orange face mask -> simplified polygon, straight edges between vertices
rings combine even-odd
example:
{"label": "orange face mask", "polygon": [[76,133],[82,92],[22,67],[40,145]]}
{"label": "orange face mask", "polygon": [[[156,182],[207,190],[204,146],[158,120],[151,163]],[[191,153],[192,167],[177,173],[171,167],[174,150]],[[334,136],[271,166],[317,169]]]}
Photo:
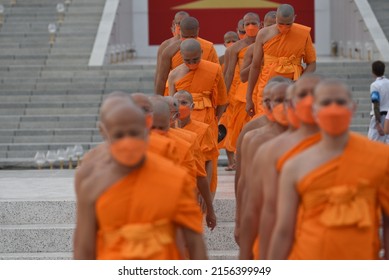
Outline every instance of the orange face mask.
{"label": "orange face mask", "polygon": [[317,112],[317,122],[320,128],[327,133],[332,136],[339,136],[347,131],[351,122],[352,116],[352,112],[348,107],[338,105],[334,103],[330,105],[325,107],[324,107]]}
{"label": "orange face mask", "polygon": [[243,34],[239,33],[238,35],[240,40],[244,39],[246,36],[246,34]]}
{"label": "orange face mask", "polygon": [[146,127],[149,129],[151,129],[153,122],[153,115],[152,113],[148,113],[147,115],[146,113]]}
{"label": "orange face mask", "polygon": [[185,63],[187,67],[191,70],[196,70],[198,67],[200,63],[199,61],[198,63],[194,64],[189,64]]}
{"label": "orange face mask", "polygon": [[272,113],[269,109],[267,105],[264,104],[262,107],[263,107],[264,113],[268,119],[269,121],[274,122],[275,122],[275,119]]}
{"label": "orange face mask", "polygon": [[179,119],[182,120],[183,120],[190,116],[191,112],[191,110],[189,106],[180,105],[179,108]]}
{"label": "orange face mask", "polygon": [[300,126],[300,121],[297,116],[294,109],[289,106],[287,110],[287,118],[290,125],[294,128],[299,128]]}
{"label": "orange face mask", "polygon": [[144,140],[132,137],[125,137],[116,141],[110,145],[110,151],[112,156],[116,161],[125,166],[130,167],[136,166],[144,157],[146,153],[147,149],[147,142]]}
{"label": "orange face mask", "polygon": [[259,26],[258,25],[254,25],[250,24],[251,25],[245,26],[246,35],[250,37],[255,37],[257,34],[259,30]]}
{"label": "orange face mask", "polygon": [[284,105],[281,103],[274,107],[272,113],[273,111],[273,115],[277,123],[278,123],[283,126],[288,126],[289,124],[284,108]]}
{"label": "orange face mask", "polygon": [[291,28],[292,25],[283,25],[277,24],[277,27],[279,31],[281,34],[285,34],[288,33],[288,32]]}
{"label": "orange face mask", "polygon": [[312,95],[308,95],[297,103],[296,106],[295,112],[297,116],[300,120],[301,122],[314,125],[316,122],[313,116],[312,108],[313,102],[313,97]]}

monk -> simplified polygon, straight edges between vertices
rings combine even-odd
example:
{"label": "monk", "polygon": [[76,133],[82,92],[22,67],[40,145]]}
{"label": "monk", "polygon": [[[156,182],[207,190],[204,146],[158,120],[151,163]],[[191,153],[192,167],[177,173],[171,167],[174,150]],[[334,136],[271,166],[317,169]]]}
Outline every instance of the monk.
{"label": "monk", "polygon": [[212,202],[213,198],[210,191],[209,183],[207,175],[205,162],[205,158],[202,152],[200,144],[200,140],[197,133],[187,130],[179,128],[178,124],[179,112],[179,108],[178,101],[174,97],[168,96],[169,97],[164,97],[164,101],[169,105],[170,115],[170,126],[169,133],[174,137],[182,139],[190,143],[193,153],[195,161],[196,169],[196,175],[195,179],[198,191],[201,196],[202,200],[205,204],[207,226],[213,230],[216,225],[216,217],[213,206]]}
{"label": "monk", "polygon": [[[272,78],[268,83],[264,90],[263,97],[263,105],[262,103],[263,111],[267,113],[257,118],[254,118],[244,126],[239,136],[237,141],[236,160],[236,169],[234,186],[235,188],[235,194],[237,197],[238,189],[238,184],[240,179],[241,173],[242,167],[241,169],[242,163],[242,148],[244,136],[251,130],[258,129],[267,125],[275,121],[273,116],[271,112],[270,104],[271,88],[275,85],[280,82],[287,82],[287,79],[278,76]],[[250,140],[246,139],[245,147]]]}
{"label": "monk", "polygon": [[188,177],[186,171],[161,157],[151,153],[147,153],[147,131],[145,114],[129,98],[121,98],[119,103],[117,98],[104,101],[101,109],[100,130],[105,141],[102,145],[101,151],[93,162],[85,162],[77,169],[75,177],[75,187],[77,202],[77,222],[74,237],[74,259],[128,259],[132,260],[165,259],[181,259],[175,240],[175,233],[177,228],[182,229],[191,259],[206,259],[206,251],[202,236],[202,225],[199,219],[201,214],[193,192],[193,188],[188,187]]}
{"label": "monk", "polygon": [[[238,34],[236,32],[232,31],[229,31],[225,33],[223,38],[224,42],[224,45],[226,48],[227,49],[231,46],[236,42],[239,40]],[[219,57],[219,62],[222,67],[223,70],[224,68],[224,60],[225,56],[223,53],[223,55]]]}
{"label": "monk", "polygon": [[[180,22],[185,18],[189,17],[188,13],[184,11],[180,11],[175,14],[174,19],[172,23],[172,31],[173,37],[170,38],[166,40],[159,46],[157,56],[157,64],[156,69],[159,69],[161,63],[162,55],[163,51],[171,44],[180,40]],[[155,80],[157,77],[157,75],[155,75]]]}
{"label": "monk", "polygon": [[[231,47],[233,43],[238,42],[239,38],[236,32],[230,31],[228,31],[224,36],[224,44],[226,48],[226,53],[230,46]],[[227,132],[228,133],[227,129],[228,125],[228,121],[230,117],[230,114],[228,108],[227,108],[225,112],[222,115],[219,121],[219,127],[222,125]],[[225,59],[226,55],[224,53],[223,55],[219,57],[219,61],[222,66],[222,71],[224,75],[225,69]],[[218,145],[218,149],[222,149],[225,148],[225,140],[226,136],[225,134],[224,138],[219,141]],[[233,152],[232,154],[228,154],[228,161],[229,161],[228,165],[231,166],[233,163]]]}
{"label": "monk", "polygon": [[[285,4],[281,4],[277,10],[276,18],[277,24],[263,28],[258,33],[254,48],[254,55],[250,70],[246,98],[246,111],[251,116],[255,115],[253,96],[254,88],[258,80],[257,104],[261,104],[262,94],[263,89],[271,77],[278,75],[291,79],[296,80],[304,73],[314,72],[316,68],[316,53],[310,35],[310,28],[294,23],[295,16],[294,9],[291,5]],[[301,64],[302,59],[306,64],[306,68],[304,70]]]}
{"label": "monk", "polygon": [[238,183],[237,196],[237,209],[236,213],[237,223],[236,227],[238,232],[240,249],[240,259],[258,259],[257,247],[254,243],[257,235],[259,219],[254,219],[260,210],[258,207],[258,199],[260,199],[254,180],[257,178],[260,171],[257,167],[253,165],[253,160],[255,153],[261,145],[283,133],[288,128],[288,124],[284,107],[284,102],[286,95],[286,90],[291,83],[282,82],[277,84],[271,88],[270,106],[275,121],[259,129],[251,131],[244,136],[247,141],[247,148],[242,155],[242,167],[241,171],[245,171],[241,175]]}
{"label": "monk", "polygon": [[[225,79],[227,91],[230,90],[234,75],[239,77],[240,73],[240,69],[242,69],[243,59],[249,45],[253,44],[259,30],[260,22],[259,16],[254,13],[247,13],[243,19],[246,33],[246,37],[232,45],[229,51],[229,62],[226,66],[228,67],[225,75]],[[229,131],[225,145],[227,151],[236,153],[236,142],[242,128],[250,119],[245,110],[245,101],[246,103],[245,95],[247,87],[247,83],[243,83],[239,79],[235,91],[230,97],[229,107],[231,106],[232,113],[229,121],[227,130]]]}
{"label": "monk", "polygon": [[178,91],[173,97],[178,100],[179,106],[179,127],[188,130],[197,134],[200,143],[201,151],[204,156],[208,180],[212,197],[214,197],[216,191],[217,183],[217,165],[215,169],[212,163],[213,161],[217,163],[219,153],[217,147],[217,143],[214,136],[210,126],[204,123],[191,119],[191,113],[194,107],[192,95],[186,91]]}
{"label": "monk", "polygon": [[277,137],[262,145],[255,155],[253,163],[265,176],[253,174],[253,182],[260,190],[263,202],[260,208],[260,216],[255,216],[260,222],[259,230],[260,242],[260,259],[266,259],[266,255],[275,221],[277,196],[278,190],[279,173],[281,169],[279,165],[281,160],[284,161],[291,157],[292,155],[302,151],[320,140],[319,130],[313,117],[312,110],[312,96],[314,88],[321,80],[320,76],[312,74],[307,74],[298,79],[294,85],[290,87],[291,91],[289,93],[287,113],[290,129]]}
{"label": "monk", "polygon": [[201,45],[196,39],[188,39],[181,43],[181,55],[185,62],[175,69],[170,73],[168,83],[170,96],[173,96],[176,91],[185,90],[191,93],[194,101],[194,109],[191,115],[193,119],[210,125],[216,140],[217,134],[217,123],[225,109],[227,101],[227,94],[225,85],[221,70],[221,66],[216,63],[201,59]]}
{"label": "monk", "polygon": [[246,31],[245,31],[243,19],[240,19],[238,22],[237,29],[237,33],[239,37],[240,40],[244,39],[246,34]]}
{"label": "monk", "polygon": [[[336,80],[321,81],[314,91],[314,102],[313,109],[322,137],[320,141],[288,161],[283,168],[280,179],[280,190],[278,194],[276,221],[269,248],[268,259],[300,259],[331,260],[346,259],[350,260],[361,259],[378,259],[379,244],[378,231],[380,219],[378,209],[382,209],[385,222],[389,214],[389,186],[388,182],[389,158],[389,147],[381,143],[371,142],[365,137],[348,131],[356,107],[351,97],[351,93],[346,84]],[[297,221],[297,211],[299,207],[302,213]],[[389,247],[386,239],[384,247],[387,251]]]}
{"label": "monk", "polygon": [[181,40],[172,43],[162,52],[161,61],[159,66],[156,71],[156,76],[155,93],[162,95],[168,95],[167,91],[165,92],[166,88],[166,84],[170,71],[174,69],[178,66],[184,63],[184,59],[181,55],[180,48],[181,43],[185,40],[191,38],[196,40],[200,43],[202,52],[201,51],[200,58],[215,63],[219,63],[218,57],[215,49],[212,42],[203,39],[198,36],[199,30],[199,23],[197,19],[193,17],[188,17],[183,19],[180,24],[180,34]]}

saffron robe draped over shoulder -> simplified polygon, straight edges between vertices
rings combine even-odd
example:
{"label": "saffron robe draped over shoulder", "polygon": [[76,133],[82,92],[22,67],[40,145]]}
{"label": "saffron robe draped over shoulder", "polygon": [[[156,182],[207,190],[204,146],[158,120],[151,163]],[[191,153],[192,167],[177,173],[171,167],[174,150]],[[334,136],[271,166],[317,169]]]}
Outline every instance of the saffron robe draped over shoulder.
{"label": "saffron robe draped over shoulder", "polygon": [[373,142],[362,136],[350,132],[350,138],[342,155],[317,168],[302,178],[298,183],[297,188],[300,198],[301,215],[296,226],[296,235],[289,259],[378,259],[379,243],[378,231],[379,225],[379,210],[380,206],[389,215],[389,147],[381,143]]}
{"label": "saffron robe draped over shoulder", "polygon": [[303,71],[301,64],[302,61],[308,64],[316,61],[316,52],[311,39],[310,32],[312,28],[295,23],[293,23],[290,30],[285,34],[278,34],[272,38],[263,45],[263,66],[259,78],[257,96],[257,104],[262,104],[262,96],[263,90],[269,79],[275,76],[283,76],[296,81],[301,75]]}
{"label": "saffron robe draped over shoulder", "polygon": [[238,59],[237,66],[238,70],[235,74],[239,79],[236,87],[236,91],[230,99],[230,103],[232,106],[231,115],[228,124],[228,133],[227,138],[225,144],[227,150],[235,153],[236,149],[237,140],[241,131],[243,127],[250,119],[250,118],[246,111],[246,93],[248,85],[248,81],[243,83],[240,79],[240,70],[243,63],[244,56],[248,48],[248,46],[240,50],[238,54]]}
{"label": "saffron robe draped over shoulder", "polygon": [[202,234],[201,211],[196,201],[194,189],[189,186],[187,172],[182,168],[178,167],[171,162],[157,155],[149,153],[142,167],[132,172],[109,187],[99,198],[96,203],[97,227],[97,259],[159,260],[166,260],[181,259],[176,242],[176,230],[179,225]]}
{"label": "saffron robe draped over shoulder", "polygon": [[203,122],[211,126],[211,127],[216,139],[217,139],[217,126],[216,107],[218,106],[227,104],[227,95],[223,75],[222,77],[221,67],[219,64],[211,62],[202,59],[197,69],[189,72],[185,76],[175,83],[175,87],[177,91],[181,90],[185,90],[191,93],[194,101],[194,110],[192,111],[191,118],[198,121]]}

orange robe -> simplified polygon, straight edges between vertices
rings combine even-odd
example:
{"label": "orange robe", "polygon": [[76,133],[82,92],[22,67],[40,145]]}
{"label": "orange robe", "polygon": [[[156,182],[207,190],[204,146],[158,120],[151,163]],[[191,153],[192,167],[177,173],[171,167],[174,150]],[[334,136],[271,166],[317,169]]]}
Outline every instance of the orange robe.
{"label": "orange robe", "polygon": [[231,115],[228,123],[228,127],[227,131],[229,132],[227,138],[225,142],[226,149],[229,151],[234,152],[236,151],[236,143],[240,133],[243,127],[250,119],[250,118],[246,111],[246,93],[248,85],[248,82],[243,83],[240,79],[240,70],[243,63],[244,56],[248,48],[246,47],[241,49],[238,55],[238,61],[237,65],[238,71],[235,72],[238,78],[235,94],[231,96],[230,103],[233,105]]}
{"label": "orange robe", "polygon": [[263,66],[259,78],[257,97],[257,106],[262,103],[262,92],[268,81],[270,79],[275,76],[283,76],[296,81],[301,75],[304,68],[300,65],[302,60],[308,64],[316,61],[316,52],[311,39],[310,32],[311,28],[298,24],[294,23],[289,31],[285,34],[278,34],[272,38],[263,45]]}
{"label": "orange robe", "polygon": [[298,144],[284,154],[278,159],[276,168],[278,173],[280,173],[282,169],[282,168],[286,162],[287,161],[296,155],[307,149],[321,140],[321,133],[316,133],[312,135],[303,140]]}
{"label": "orange robe", "polygon": [[381,143],[371,142],[366,138],[351,132],[349,140],[342,155],[326,163],[305,175],[297,184],[297,190],[299,194],[302,214],[296,225],[296,229],[299,233],[295,237],[289,259],[312,259],[316,260],[345,259],[351,260],[358,259],[378,259],[379,243],[378,231],[379,225],[378,209],[381,206],[385,212],[389,214],[389,187],[388,183],[389,169],[389,147]]}
{"label": "orange robe", "polygon": [[189,71],[185,76],[175,83],[175,87],[177,91],[181,90],[185,90],[191,93],[194,101],[194,110],[192,111],[191,118],[198,121],[203,122],[210,125],[216,139],[217,141],[217,126],[216,107],[218,106],[227,104],[227,94],[224,79],[221,70],[221,66],[217,63],[210,62],[202,59],[197,69],[193,71]]}
{"label": "orange robe", "polygon": [[98,229],[96,242],[97,248],[96,253],[97,259],[159,260],[173,260],[181,258],[176,243],[176,233],[178,225],[187,228],[199,233],[202,233],[201,213],[196,201],[193,188],[188,187],[187,172],[181,168],[176,166],[171,162],[157,155],[149,153],[143,166],[116,182],[103,193],[96,202],[97,225]]}
{"label": "orange robe", "polygon": [[[217,162],[219,154],[216,139],[209,125],[195,120],[191,120],[183,129],[196,133],[198,137],[198,141],[200,144],[201,151],[204,157],[205,161],[212,161],[213,166],[213,170],[210,185],[210,191],[214,193],[217,187]],[[216,169],[215,166],[215,161],[216,163]]]}
{"label": "orange robe", "polygon": [[172,161],[176,164],[178,162],[180,157],[178,153],[177,147],[175,141],[172,140],[153,131],[151,131],[149,137],[148,150],[163,157]]}
{"label": "orange robe", "polygon": [[[217,55],[217,53],[212,42],[203,39],[199,37],[198,36],[197,40],[200,44],[202,49],[202,59],[205,60],[216,63],[219,65],[219,59]],[[175,69],[178,66],[184,63],[180,51],[179,51],[172,57],[171,64],[171,70]]]}
{"label": "orange robe", "polygon": [[198,141],[197,134],[190,131],[179,128],[172,128],[168,131],[174,136],[180,138],[189,143],[192,151],[195,163],[196,172],[195,179],[198,177],[205,177],[207,176],[205,168],[205,160],[203,155],[201,151],[200,145]]}

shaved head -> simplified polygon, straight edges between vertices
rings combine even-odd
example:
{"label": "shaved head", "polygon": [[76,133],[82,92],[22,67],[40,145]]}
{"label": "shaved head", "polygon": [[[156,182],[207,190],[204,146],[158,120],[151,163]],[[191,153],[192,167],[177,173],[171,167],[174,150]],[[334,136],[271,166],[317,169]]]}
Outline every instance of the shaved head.
{"label": "shaved head", "polygon": [[270,26],[276,24],[276,11],[271,11],[267,13],[264,18],[264,27]]}
{"label": "shaved head", "polygon": [[326,79],[321,81],[317,84],[317,85],[314,90],[314,99],[317,99],[321,97],[320,95],[324,93],[325,91],[327,95],[336,95],[342,93],[347,95],[347,97],[350,101],[352,100],[352,96],[351,91],[347,84],[339,80],[335,79]]}
{"label": "shaved head", "polygon": [[251,12],[249,12],[245,14],[243,18],[243,22],[250,20],[255,20],[259,22],[260,20],[260,18],[258,14]]}
{"label": "shaved head", "polygon": [[238,25],[237,28],[240,29],[244,29],[244,21],[245,20],[241,19],[238,21]]}
{"label": "shaved head", "polygon": [[291,100],[293,98],[296,86],[294,85],[296,84],[290,84],[287,89],[286,92],[286,98],[287,100]]}
{"label": "shaved head", "polygon": [[239,39],[238,35],[237,33],[232,31],[229,31],[224,34],[224,42],[225,44],[238,41]]}
{"label": "shaved head", "polygon": [[193,17],[187,17],[183,19],[182,20],[180,24],[182,30],[196,30],[196,32],[199,28],[199,23],[197,19]]}
{"label": "shaved head", "polygon": [[179,23],[178,24],[182,21],[182,19],[190,16],[189,13],[188,13],[184,11],[180,11],[176,13],[174,17],[174,18],[175,23]]}
{"label": "shaved head", "polygon": [[117,91],[115,91],[107,95],[103,101],[101,106],[100,109],[100,121],[104,123],[106,119],[110,112],[111,112],[112,108],[116,106],[122,102],[129,102],[133,104],[133,102],[129,94],[125,92]]}
{"label": "shaved head", "polygon": [[141,108],[146,114],[148,113],[152,113],[152,104],[149,98],[146,94],[140,93],[133,93],[130,95],[135,104]]}
{"label": "shaved head", "polygon": [[152,128],[161,130],[166,131],[169,129],[170,125],[170,112],[169,105],[162,99],[153,98],[151,101],[152,101],[153,109],[153,123]]}
{"label": "shaved head", "polygon": [[193,39],[187,39],[182,42],[180,48],[181,52],[192,52],[201,53],[201,46],[199,42],[197,40]]}
{"label": "shaved head", "polygon": [[174,96],[175,99],[183,98],[188,102],[191,104],[192,102],[193,104],[193,98],[191,94],[187,91],[183,90],[179,90],[181,91],[176,92]]}
{"label": "shaved head", "polygon": [[294,17],[295,13],[293,6],[292,6],[288,4],[283,4],[279,6],[277,10],[277,15],[278,15],[284,18]]}
{"label": "shaved head", "polygon": [[282,83],[277,83],[272,87],[270,91],[271,93],[271,97],[270,97],[273,109],[276,105],[277,105],[283,102],[286,98],[286,94],[287,88],[292,84],[285,82],[280,82]]}

